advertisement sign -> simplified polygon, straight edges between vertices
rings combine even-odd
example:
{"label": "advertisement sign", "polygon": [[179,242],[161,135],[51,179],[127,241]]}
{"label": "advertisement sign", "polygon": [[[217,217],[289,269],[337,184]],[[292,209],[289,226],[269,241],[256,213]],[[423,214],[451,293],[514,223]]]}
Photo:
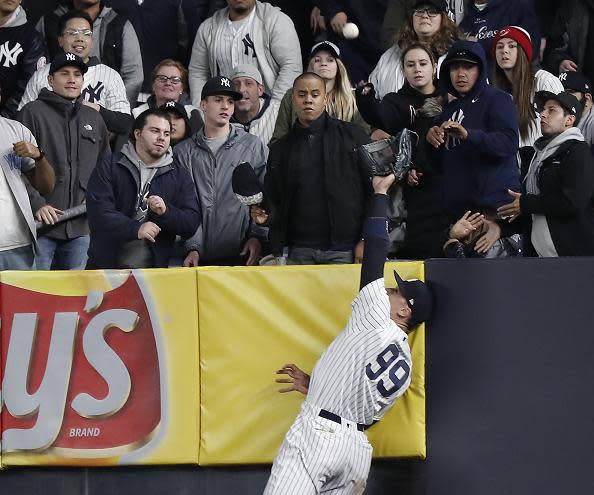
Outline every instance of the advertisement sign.
{"label": "advertisement sign", "polygon": [[[195,274],[158,271],[131,272],[27,273],[6,272],[2,274],[1,298],[2,388],[2,464],[79,464],[109,464],[197,462],[198,399],[197,336]],[[192,413],[189,417],[182,410],[191,405]],[[186,311],[178,312],[179,304],[185,304]],[[180,430],[179,421],[185,422],[186,429]],[[171,290],[181,291],[172,299]]]}

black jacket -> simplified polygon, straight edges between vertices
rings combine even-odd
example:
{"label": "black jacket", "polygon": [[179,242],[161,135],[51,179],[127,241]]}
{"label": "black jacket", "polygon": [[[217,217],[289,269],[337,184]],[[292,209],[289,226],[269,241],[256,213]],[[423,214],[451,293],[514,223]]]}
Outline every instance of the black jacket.
{"label": "black jacket", "polygon": [[2,49],[0,56],[0,78],[1,90],[0,113],[3,117],[14,118],[28,81],[38,67],[38,62],[46,55],[46,51],[43,39],[31,23],[27,21],[23,10],[14,24],[10,27],[0,27],[0,45]]}
{"label": "black jacket", "polygon": [[[589,35],[591,40],[594,18],[594,0],[571,0],[558,10],[555,20],[550,28],[550,36],[545,54],[544,61],[545,68],[554,74],[559,74],[559,64],[566,59],[571,60],[578,65],[578,69],[584,73],[586,58],[593,57],[588,45]],[[588,69],[584,74],[591,79],[594,75]]]}
{"label": "black jacket", "polygon": [[[360,165],[356,147],[369,142],[369,138],[360,126],[332,118],[325,114],[322,118],[326,118],[323,141],[323,153],[325,184],[331,228],[330,239],[332,244],[339,245],[357,241],[360,237],[367,203],[371,193],[371,183],[364,167]],[[292,149],[296,142],[296,133],[292,131],[271,145],[264,186],[266,201],[266,206],[270,213],[270,229],[269,234],[272,253],[279,256],[289,241],[287,238],[289,211],[297,182],[295,172],[299,157]]]}
{"label": "black jacket", "polygon": [[[406,229],[404,243],[394,254],[399,258],[422,259],[441,256],[442,232],[448,224],[448,217],[444,212],[442,197],[442,172],[439,160],[429,151],[425,136],[442,111],[438,102],[441,95],[437,92],[425,96],[406,83],[397,93],[389,93],[380,101],[375,99],[373,91],[363,97],[361,89],[356,91],[357,106],[364,119],[373,127],[382,129],[393,136],[406,127],[418,134],[418,143],[414,150],[412,167],[423,174],[418,186],[410,186],[406,183],[402,184],[405,204],[407,210]],[[424,106],[426,101],[434,104],[433,112],[418,111]]]}
{"label": "black jacket", "polygon": [[[545,215],[554,246],[559,256],[594,256],[594,162],[588,146],[582,141],[571,140],[562,144],[557,151],[543,162],[538,175],[538,185],[541,192],[537,195],[527,194],[524,190],[520,200],[520,207],[522,214],[518,219],[505,227],[508,232],[515,227],[516,231],[523,230],[524,251],[528,256],[536,254],[530,243],[531,224],[531,214],[541,214]],[[533,154],[522,159],[522,178],[526,176]],[[510,233],[504,231],[503,235]]]}

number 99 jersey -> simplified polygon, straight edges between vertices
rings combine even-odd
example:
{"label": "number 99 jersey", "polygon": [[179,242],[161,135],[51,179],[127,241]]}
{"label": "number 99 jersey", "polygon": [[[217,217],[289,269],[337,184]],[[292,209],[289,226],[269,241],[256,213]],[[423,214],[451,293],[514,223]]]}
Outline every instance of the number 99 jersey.
{"label": "number 99 jersey", "polygon": [[306,402],[316,407],[325,409],[344,418],[357,423],[369,425],[381,418],[410,385],[412,367],[411,354],[407,334],[390,319],[390,305],[383,277],[363,287],[352,304],[352,314],[346,326],[321,356],[313,371]]}

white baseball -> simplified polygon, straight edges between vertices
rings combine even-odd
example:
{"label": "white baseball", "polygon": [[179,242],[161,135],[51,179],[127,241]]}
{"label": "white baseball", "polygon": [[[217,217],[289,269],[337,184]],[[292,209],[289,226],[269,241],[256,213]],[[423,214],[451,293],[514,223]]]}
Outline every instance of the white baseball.
{"label": "white baseball", "polygon": [[342,32],[343,35],[345,39],[354,39],[358,37],[359,33],[359,29],[357,25],[353,23],[349,22],[347,22],[344,26]]}

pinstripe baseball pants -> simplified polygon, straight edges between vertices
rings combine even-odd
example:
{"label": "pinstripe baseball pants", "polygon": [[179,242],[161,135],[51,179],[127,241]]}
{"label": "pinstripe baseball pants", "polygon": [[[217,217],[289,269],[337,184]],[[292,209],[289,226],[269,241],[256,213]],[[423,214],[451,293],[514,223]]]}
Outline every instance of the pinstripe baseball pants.
{"label": "pinstripe baseball pants", "polygon": [[332,495],[354,495],[363,493],[371,463],[372,449],[364,433],[351,426],[341,425],[317,415],[320,409],[304,408],[297,417],[287,434],[273,465],[271,474],[263,495],[312,495],[322,493]]}

